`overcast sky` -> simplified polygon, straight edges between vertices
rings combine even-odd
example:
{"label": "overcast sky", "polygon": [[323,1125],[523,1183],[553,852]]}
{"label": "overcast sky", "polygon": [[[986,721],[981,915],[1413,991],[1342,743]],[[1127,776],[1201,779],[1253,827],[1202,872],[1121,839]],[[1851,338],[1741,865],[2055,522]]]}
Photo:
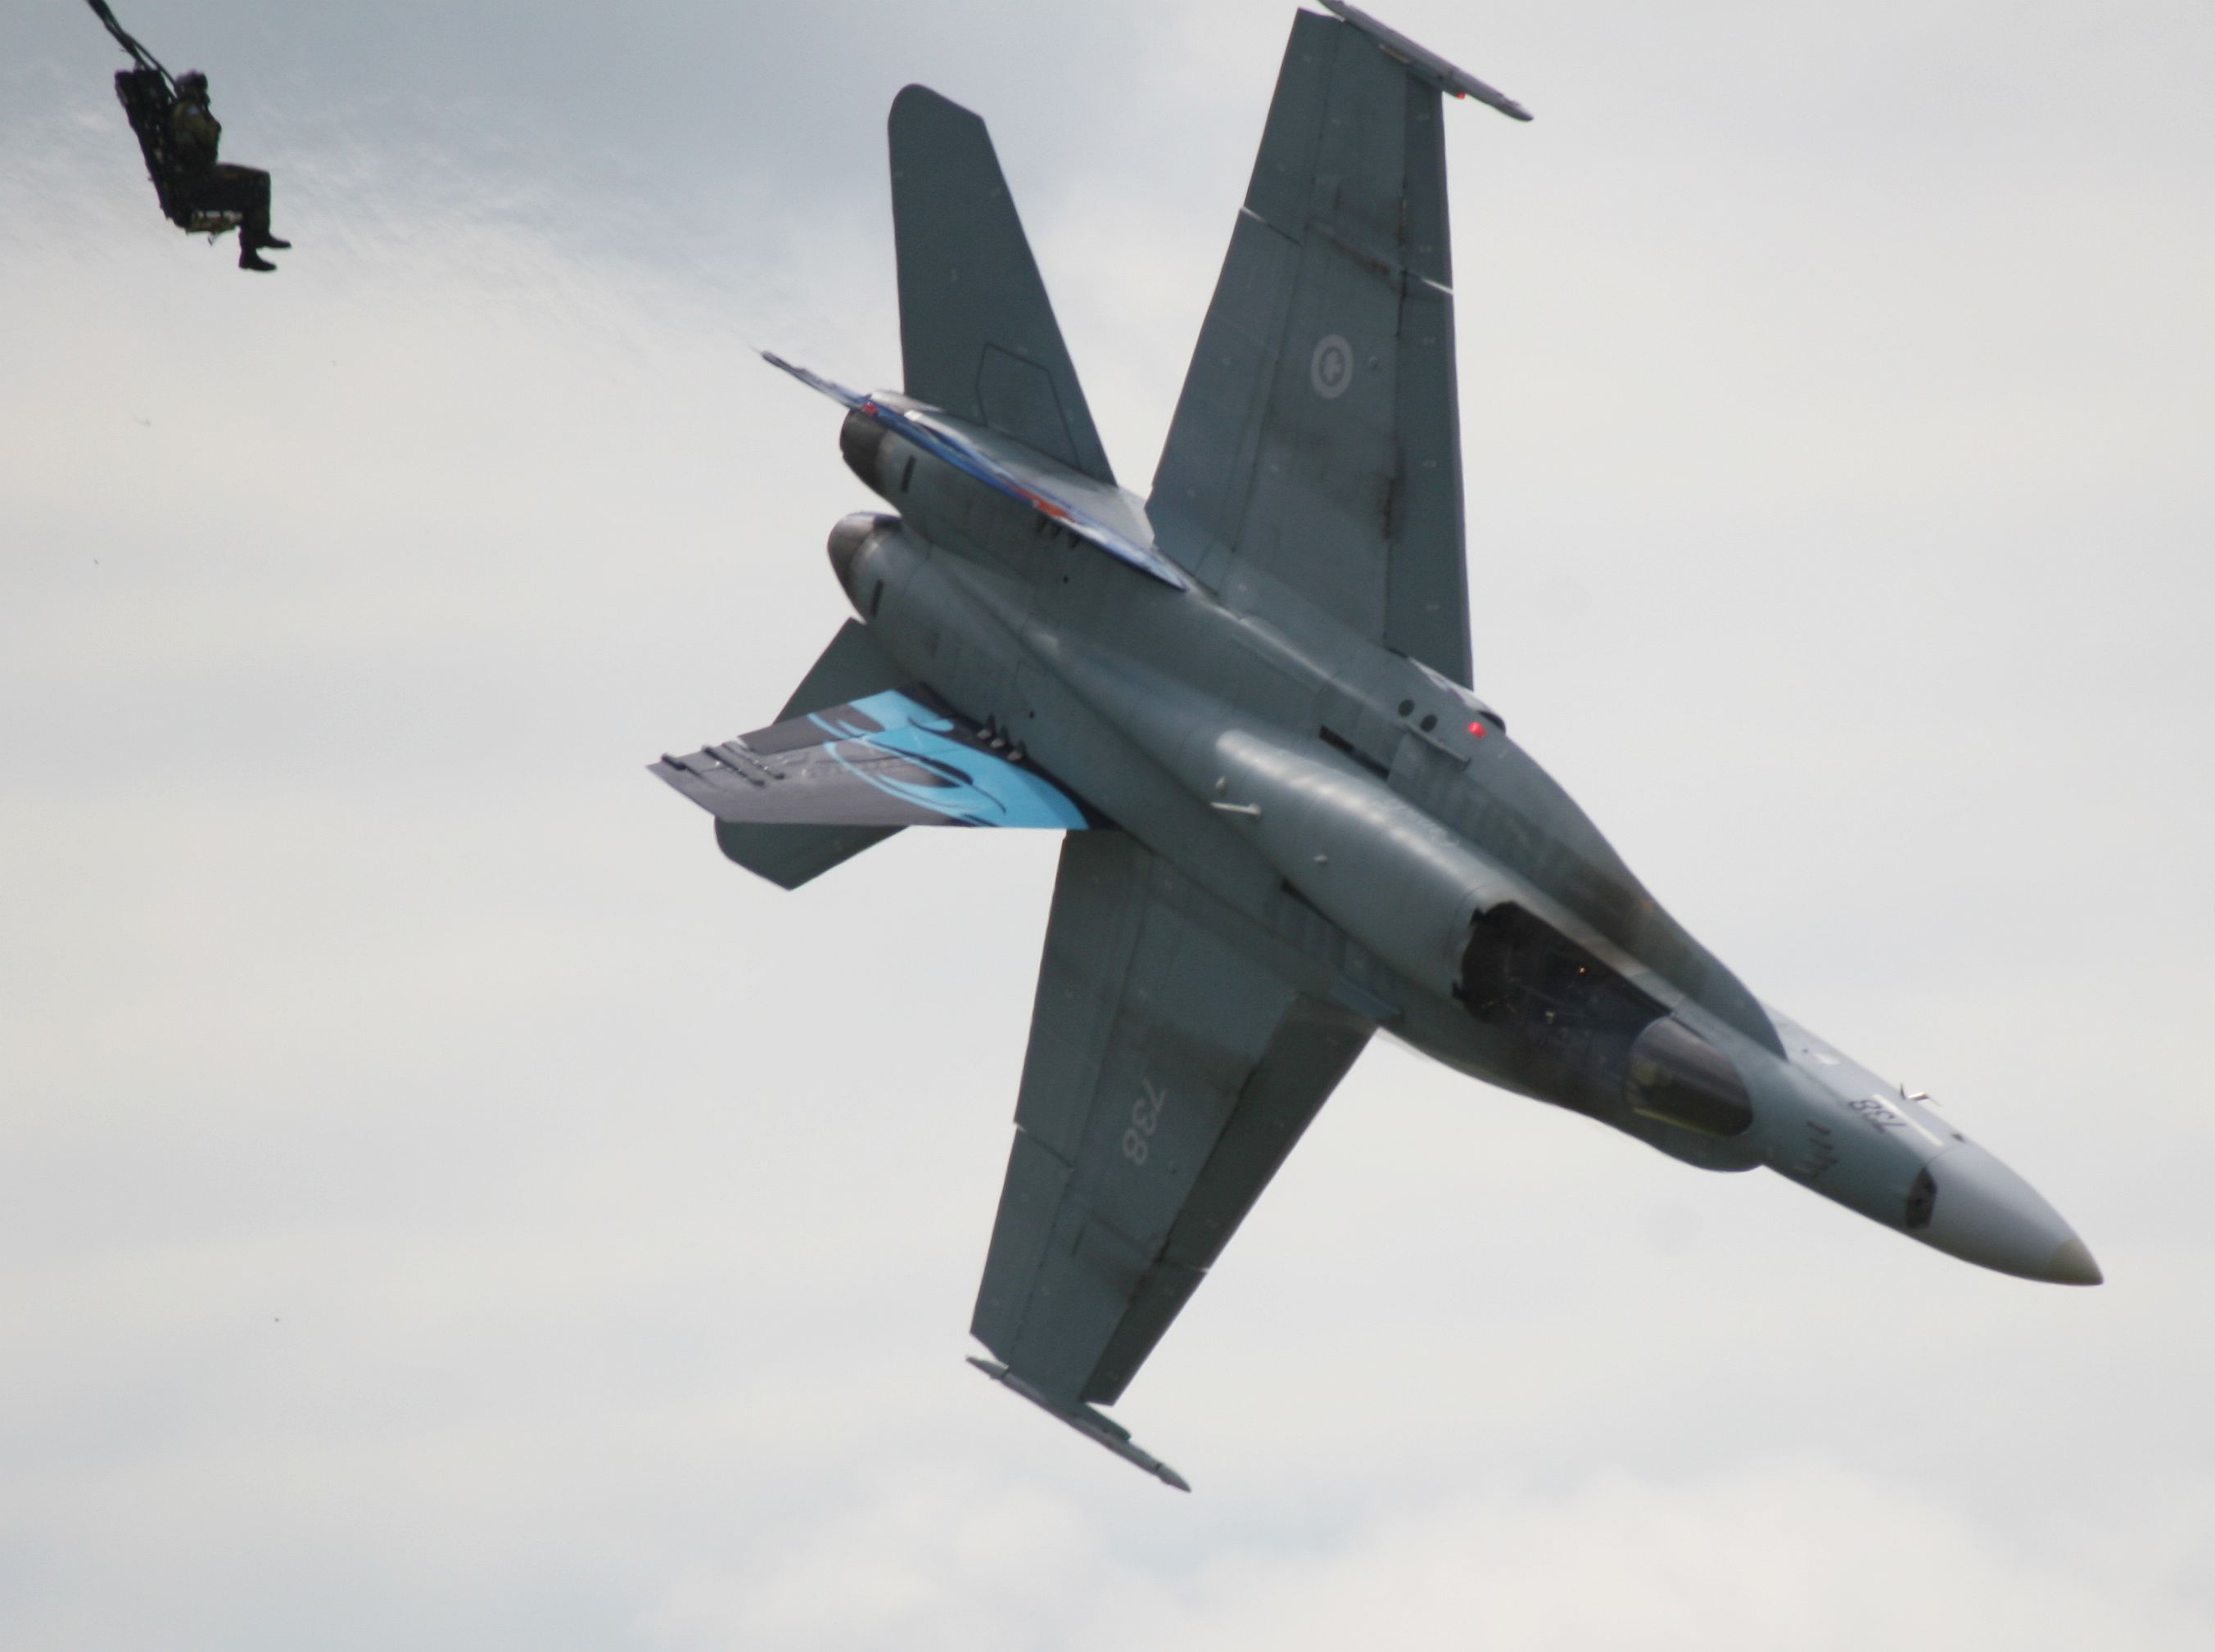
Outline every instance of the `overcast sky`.
{"label": "overcast sky", "polygon": [[1476,684],[1679,917],[1763,996],[1942,1104],[2070,1218],[2108,1271],[2097,1291],[2026,1285],[1913,1245],[1767,1174],[1715,1178],[1380,1043],[1361,1062],[1117,1412],[1198,1489],[1175,1495],[975,1376],[964,1333],[1001,1177],[1056,842],[1046,835],[913,832],[792,896],[722,862],[706,821],[641,766],[766,721],[844,615],[821,541],[867,496],[837,459],[836,413],[748,356],[761,343],[862,383],[899,376],[882,114],[917,79],[987,116],[1118,474],[1144,491],[1244,184],[1292,9],[1287,3],[580,4],[130,0],[124,19],[173,68],[209,71],[228,156],[274,170],[281,272],[257,278],[163,222],[107,83],[121,58],[74,0],[14,0],[0,37],[0,1648],[58,1652],[780,1648],[792,1652],[1476,1646],[1555,1652],[2215,1645],[2215,1217],[2210,1217],[2215,527],[2215,20],[2203,0],[1636,5],[1377,0],[1387,19],[1529,104],[1535,125],[1450,111]]}

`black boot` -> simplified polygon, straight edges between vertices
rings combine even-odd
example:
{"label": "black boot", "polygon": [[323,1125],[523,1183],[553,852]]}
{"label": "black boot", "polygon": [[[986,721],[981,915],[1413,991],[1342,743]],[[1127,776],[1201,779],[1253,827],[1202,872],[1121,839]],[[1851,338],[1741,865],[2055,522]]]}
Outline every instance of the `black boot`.
{"label": "black boot", "polygon": [[260,272],[273,272],[278,267],[260,256],[259,249],[253,242],[242,243],[239,268]]}
{"label": "black boot", "polygon": [[275,250],[291,250],[292,244],[289,241],[276,237],[273,235],[265,234],[259,242],[259,248]]}

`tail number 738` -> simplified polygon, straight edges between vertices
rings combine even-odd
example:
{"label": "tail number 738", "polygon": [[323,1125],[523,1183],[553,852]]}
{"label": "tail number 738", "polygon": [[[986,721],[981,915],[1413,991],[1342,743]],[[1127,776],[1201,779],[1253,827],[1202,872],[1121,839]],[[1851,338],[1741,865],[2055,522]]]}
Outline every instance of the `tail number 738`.
{"label": "tail number 738", "polygon": [[1122,1136],[1122,1152],[1133,1166],[1144,1166],[1149,1154],[1150,1140],[1157,1129],[1167,1098],[1166,1089],[1150,1080],[1142,1080],[1142,1096],[1132,1104],[1130,1126]]}

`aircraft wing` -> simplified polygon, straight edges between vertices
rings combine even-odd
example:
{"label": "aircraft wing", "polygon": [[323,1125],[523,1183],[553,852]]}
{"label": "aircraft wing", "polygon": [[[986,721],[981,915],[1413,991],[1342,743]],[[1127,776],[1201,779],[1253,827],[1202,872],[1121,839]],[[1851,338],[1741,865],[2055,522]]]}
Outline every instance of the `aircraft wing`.
{"label": "aircraft wing", "polygon": [[1060,786],[1022,761],[1021,752],[908,690],[887,689],[789,719],[681,757],[665,756],[649,770],[724,823],[881,828],[929,824],[1078,829],[1095,823],[1089,810]]}
{"label": "aircraft wing", "polygon": [[1303,11],[1295,21],[1249,189],[1175,415],[1148,508],[1162,549],[1234,605],[1266,615],[1288,596],[1467,686],[1470,679],[1453,315],[1440,89],[1481,86],[1361,14],[1358,24]]}
{"label": "aircraft wing", "polygon": [[1006,1363],[987,1370],[1121,1454],[1160,1471],[1090,1405],[1119,1397],[1370,1037],[1370,1022],[1298,994],[1227,939],[1218,902],[1120,831],[1067,838],[1058,871],[1015,1117],[1016,1132],[973,1322],[973,1332]]}

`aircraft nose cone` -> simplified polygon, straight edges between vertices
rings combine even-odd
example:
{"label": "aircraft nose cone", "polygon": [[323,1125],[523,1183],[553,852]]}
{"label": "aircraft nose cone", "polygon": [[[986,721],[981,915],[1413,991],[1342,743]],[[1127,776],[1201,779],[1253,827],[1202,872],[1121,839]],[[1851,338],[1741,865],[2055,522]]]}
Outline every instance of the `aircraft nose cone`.
{"label": "aircraft nose cone", "polygon": [[2101,1283],[2102,1276],[2087,1246],[2055,1210],[2025,1180],[1976,1143],[1962,1141],[1948,1149],[1926,1166],[1936,1188],[1930,1224],[1916,1235],[1937,1249],[1977,1264],[2022,1277],[2050,1282],[2087,1285]]}
{"label": "aircraft nose cone", "polygon": [[2082,1239],[2072,1238],[2056,1251],[2050,1261],[2046,1278],[2053,1282],[2083,1285],[2096,1285],[2103,1282],[2103,1274]]}

